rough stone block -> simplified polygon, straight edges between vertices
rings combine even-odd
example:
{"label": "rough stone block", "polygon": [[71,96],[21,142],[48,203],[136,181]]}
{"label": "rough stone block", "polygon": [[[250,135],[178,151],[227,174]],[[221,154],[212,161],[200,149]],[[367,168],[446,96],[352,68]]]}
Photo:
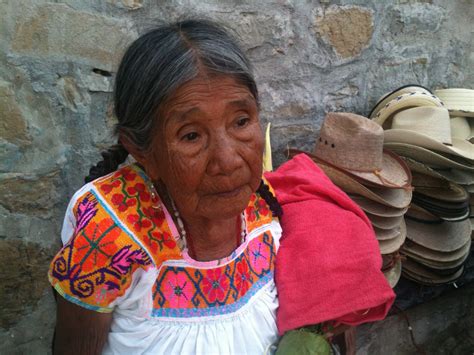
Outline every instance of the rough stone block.
{"label": "rough stone block", "polygon": [[22,314],[35,308],[38,301],[47,289],[49,284],[46,276],[49,264],[57,250],[50,248],[46,248],[34,243],[25,243],[18,239],[16,240],[0,240],[0,262],[2,266],[0,269],[0,302],[2,309],[0,317],[0,328],[8,329],[20,320]]}
{"label": "rough stone block", "polygon": [[49,215],[53,212],[52,208],[59,200],[58,186],[60,185],[58,171],[42,176],[15,174],[2,174],[0,177],[0,196],[2,196],[0,204],[10,212],[23,213],[34,215]]}
{"label": "rough stone block", "polygon": [[368,46],[371,40],[373,32],[373,17],[371,9],[353,6],[331,6],[326,10],[320,10],[316,18],[315,24],[317,33],[328,43],[334,48],[337,54],[343,58],[349,58],[357,56]]}
{"label": "rough stone block", "polygon": [[131,29],[126,21],[81,11],[76,11],[63,4],[45,4],[37,7],[33,15],[22,19],[17,24],[12,44],[12,49],[17,52],[33,55],[52,56],[65,56],[71,60],[82,60],[106,70],[111,70],[115,67],[124,49],[136,36],[135,32]]}
{"label": "rough stone block", "polygon": [[31,139],[28,133],[27,123],[21,111],[21,108],[16,99],[16,96],[13,87],[10,83],[4,81],[0,81],[0,137],[12,143],[20,145],[31,143]]}

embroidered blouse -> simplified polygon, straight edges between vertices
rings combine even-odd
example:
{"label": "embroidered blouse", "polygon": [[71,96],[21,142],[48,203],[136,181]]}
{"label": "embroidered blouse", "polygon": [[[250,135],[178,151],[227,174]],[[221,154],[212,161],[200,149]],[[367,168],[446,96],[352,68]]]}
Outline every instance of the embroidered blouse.
{"label": "embroidered blouse", "polygon": [[48,277],[55,290],[67,300],[88,309],[100,312],[113,312],[113,319],[104,354],[130,353],[181,354],[193,353],[246,354],[264,354],[277,339],[277,331],[275,314],[278,302],[274,279],[274,263],[281,233],[280,225],[263,199],[257,194],[253,194],[244,213],[246,225],[246,240],[229,256],[219,260],[204,262],[193,260],[179,239],[179,235],[170,215],[157,196],[154,202],[149,189],[150,180],[136,164],[130,164],[113,173],[85,185],[73,196],[66,213],[61,236],[64,246],[52,261]]}

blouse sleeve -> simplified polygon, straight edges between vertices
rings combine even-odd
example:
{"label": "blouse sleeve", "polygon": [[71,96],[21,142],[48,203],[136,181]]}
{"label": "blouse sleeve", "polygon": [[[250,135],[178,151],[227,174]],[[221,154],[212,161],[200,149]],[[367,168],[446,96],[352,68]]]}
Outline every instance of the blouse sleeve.
{"label": "blouse sleeve", "polygon": [[48,275],[50,283],[59,294],[69,301],[89,309],[100,312],[111,312],[126,293],[132,282],[132,275],[139,268],[144,268],[152,263],[148,255],[127,233],[127,232],[98,200],[92,191],[85,191],[79,197],[75,196],[69,205],[64,222],[61,236],[64,246],[54,258],[50,266]]}

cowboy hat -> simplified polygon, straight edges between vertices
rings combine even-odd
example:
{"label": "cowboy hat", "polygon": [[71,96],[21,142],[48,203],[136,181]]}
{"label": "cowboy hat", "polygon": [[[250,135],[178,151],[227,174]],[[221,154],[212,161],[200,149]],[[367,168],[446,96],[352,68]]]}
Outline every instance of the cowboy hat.
{"label": "cowboy hat", "polygon": [[389,230],[398,227],[402,221],[403,217],[402,215],[398,216],[390,217],[383,217],[373,214],[366,212],[366,214],[369,219],[374,227],[385,230]]}
{"label": "cowboy hat", "polygon": [[[455,260],[450,261],[446,261],[432,260],[416,254],[411,252],[409,247],[405,247],[405,245],[403,245],[400,251],[404,256],[407,256],[421,264],[422,264],[434,269],[450,269],[458,267],[462,265],[466,261],[469,256],[470,252],[469,250],[465,250],[463,255],[459,258]],[[469,241],[467,245],[471,246],[471,241]]]}
{"label": "cowboy hat", "polygon": [[408,253],[417,257],[428,261],[434,263],[455,263],[462,259],[465,255],[470,253],[470,250],[472,242],[468,238],[467,242],[458,249],[450,252],[436,251],[426,247],[424,247],[419,244],[407,239],[401,248],[402,253]]}
{"label": "cowboy hat", "polygon": [[384,143],[384,147],[389,149],[402,156],[411,158],[418,161],[429,165],[435,168],[452,168],[470,171],[474,171],[474,163],[472,160],[461,158],[461,157],[434,151],[416,145],[404,143],[394,143],[390,142],[388,143]]}
{"label": "cowboy hat", "polygon": [[474,145],[466,140],[451,137],[451,131],[449,115],[447,109],[440,107],[417,107],[415,108],[407,109],[394,114],[392,122],[391,129],[386,130],[384,133],[386,143],[402,143],[416,145],[434,151],[453,155],[472,160],[474,159]]}
{"label": "cowboy hat", "polygon": [[[403,159],[412,172],[412,179],[416,173],[422,174],[425,176],[431,176],[437,178],[442,179],[456,183],[461,185],[465,185],[474,184],[474,174],[469,172],[457,169],[434,169],[427,165],[421,162],[415,160],[411,158],[402,156],[401,159]],[[412,184],[415,185],[413,181],[412,180]]]}
{"label": "cowboy hat", "polygon": [[376,233],[381,232],[385,233],[387,231],[380,230],[378,231],[374,229],[376,234],[377,239],[379,244],[379,247],[381,254],[389,254],[398,251],[405,241],[407,236],[407,232],[406,225],[403,220],[400,226],[396,232],[391,235],[390,238],[384,239],[380,239],[381,236]]}
{"label": "cowboy hat", "polygon": [[450,120],[451,131],[452,137],[457,138],[464,140],[471,141],[469,142],[474,143],[474,121],[471,119],[468,120],[466,117],[452,117]]}
{"label": "cowboy hat", "polygon": [[361,207],[362,210],[373,215],[381,217],[396,217],[404,215],[408,209],[408,207],[402,208],[397,208],[388,206],[374,201],[362,196],[348,193],[348,196],[357,204]]}
{"label": "cowboy hat", "polygon": [[382,268],[382,272],[392,288],[397,284],[400,278],[402,265],[400,257],[398,253],[393,253],[391,254],[382,255],[383,264]]}
{"label": "cowboy hat", "polygon": [[380,97],[368,115],[369,119],[378,114],[379,111],[383,108],[391,101],[395,99],[400,95],[414,92],[418,92],[422,93],[423,92],[430,95],[434,94],[427,88],[417,84],[409,84],[400,87]]}
{"label": "cowboy hat", "polygon": [[412,189],[398,189],[370,188],[363,185],[358,181],[348,175],[343,171],[335,167],[317,160],[313,159],[315,162],[331,180],[334,184],[341,188],[345,193],[360,195],[369,199],[390,207],[402,209],[408,206],[412,197]]}
{"label": "cowboy hat", "polygon": [[415,90],[397,95],[393,94],[393,98],[382,107],[381,105],[377,105],[377,109],[374,109],[368,117],[373,120],[382,127],[387,128],[391,127],[391,120],[393,115],[397,112],[408,108],[425,106],[444,107],[443,102],[436,96],[428,92]]}
{"label": "cowboy hat", "polygon": [[452,282],[458,279],[462,275],[464,268],[462,265],[457,271],[452,274],[448,275],[441,275],[411,260],[406,260],[402,262],[402,274],[406,277],[416,282],[427,285],[437,285]]}
{"label": "cowboy hat", "polygon": [[449,89],[444,89],[436,90],[435,93],[445,104],[445,105],[453,116],[474,117],[474,90],[459,88],[453,88]]}
{"label": "cowboy hat", "polygon": [[406,220],[407,230],[407,238],[415,242],[420,245],[433,250],[445,252],[450,252],[458,249],[464,245],[470,237],[471,231],[470,223],[466,220],[458,222],[445,222],[438,224],[425,224],[408,219]]}
{"label": "cowboy hat", "polygon": [[422,207],[418,205],[412,201],[409,208],[406,213],[405,216],[406,218],[414,220],[423,223],[434,224],[443,222],[443,219],[434,214]]}
{"label": "cowboy hat", "polygon": [[313,153],[306,153],[313,158],[332,165],[344,171],[364,184],[369,184],[376,187],[394,188],[410,187],[411,177],[410,172],[402,160],[390,152],[384,151],[383,146],[384,135],[381,127],[364,117],[355,114],[342,112],[338,113],[329,112],[322,125],[319,138],[316,143]]}

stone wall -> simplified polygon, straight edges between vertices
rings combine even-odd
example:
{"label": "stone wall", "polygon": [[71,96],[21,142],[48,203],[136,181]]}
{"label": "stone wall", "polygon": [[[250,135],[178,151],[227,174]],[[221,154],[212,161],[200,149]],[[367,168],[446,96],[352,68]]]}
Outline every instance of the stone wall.
{"label": "stone wall", "polygon": [[110,133],[114,123],[111,107],[111,93],[117,64],[124,49],[139,34],[156,24],[189,16],[207,17],[225,23],[239,36],[254,65],[261,95],[263,122],[273,122],[272,141],[276,165],[284,161],[283,149],[288,145],[311,150],[325,112],[335,110],[367,114],[379,96],[398,86],[409,83],[418,83],[428,87],[472,87],[474,82],[474,58],[473,31],[474,5],[472,1],[358,0],[351,1],[307,0],[159,0],[77,0],[55,1],[29,0],[0,0],[0,265],[0,353],[47,353],[50,345],[54,322],[54,302],[46,277],[49,260],[58,249],[60,229],[67,201],[80,186],[91,164],[99,160],[99,152],[115,140]]}

